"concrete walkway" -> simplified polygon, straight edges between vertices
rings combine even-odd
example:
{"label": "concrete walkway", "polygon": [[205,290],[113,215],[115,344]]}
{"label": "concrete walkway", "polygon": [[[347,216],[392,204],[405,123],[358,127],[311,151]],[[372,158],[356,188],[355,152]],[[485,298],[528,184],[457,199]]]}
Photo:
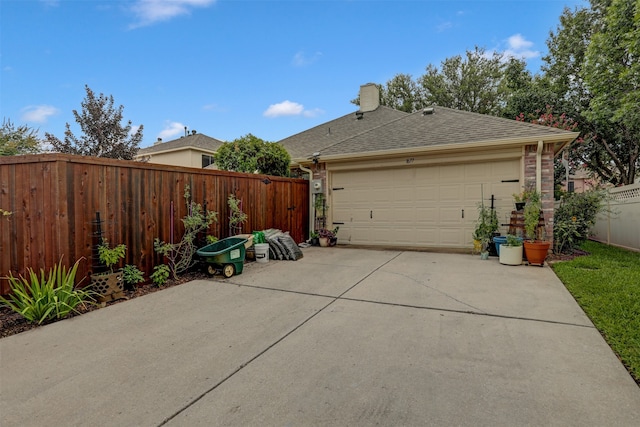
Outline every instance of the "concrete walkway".
{"label": "concrete walkway", "polygon": [[195,281],[0,340],[0,424],[4,426],[243,426],[370,425],[449,426],[640,426],[640,389],[549,267],[503,266],[495,258],[482,262],[478,256],[464,255],[316,247],[305,249],[303,260],[247,264],[243,273],[228,280]]}

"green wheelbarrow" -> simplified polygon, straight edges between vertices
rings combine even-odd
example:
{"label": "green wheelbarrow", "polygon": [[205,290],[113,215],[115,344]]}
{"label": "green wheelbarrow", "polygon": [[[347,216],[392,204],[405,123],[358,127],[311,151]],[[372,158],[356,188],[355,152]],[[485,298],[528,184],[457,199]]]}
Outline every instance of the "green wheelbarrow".
{"label": "green wheelbarrow", "polygon": [[211,276],[220,271],[225,278],[229,278],[236,274],[242,274],[246,252],[245,243],[249,240],[239,237],[229,237],[205,246],[195,252],[206,265],[206,270]]}

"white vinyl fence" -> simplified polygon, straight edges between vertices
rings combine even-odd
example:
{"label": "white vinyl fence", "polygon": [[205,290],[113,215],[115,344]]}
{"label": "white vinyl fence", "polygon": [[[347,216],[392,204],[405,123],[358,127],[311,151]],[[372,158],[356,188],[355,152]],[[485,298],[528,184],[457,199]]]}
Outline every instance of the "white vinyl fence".
{"label": "white vinyl fence", "polygon": [[595,225],[592,229],[592,239],[604,243],[633,250],[640,251],[640,182],[622,187],[613,188],[609,190],[611,197],[609,203],[610,212],[599,215]]}

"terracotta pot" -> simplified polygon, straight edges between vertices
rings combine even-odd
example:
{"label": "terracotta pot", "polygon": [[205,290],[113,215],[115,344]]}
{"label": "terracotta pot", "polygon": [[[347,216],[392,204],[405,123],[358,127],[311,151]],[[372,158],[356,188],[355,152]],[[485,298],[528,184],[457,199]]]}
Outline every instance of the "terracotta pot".
{"label": "terracotta pot", "polygon": [[549,250],[550,246],[550,242],[542,241],[524,241],[524,250],[527,260],[530,265],[536,265],[543,266]]}

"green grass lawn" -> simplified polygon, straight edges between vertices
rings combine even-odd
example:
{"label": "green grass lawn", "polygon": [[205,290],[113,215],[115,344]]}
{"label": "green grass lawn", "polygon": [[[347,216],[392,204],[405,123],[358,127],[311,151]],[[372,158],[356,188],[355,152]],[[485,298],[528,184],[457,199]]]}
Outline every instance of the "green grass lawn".
{"label": "green grass lawn", "polygon": [[581,248],[591,255],[578,257],[570,261],[553,264],[554,271],[626,366],[636,381],[640,384],[640,253],[628,251],[587,240]]}

